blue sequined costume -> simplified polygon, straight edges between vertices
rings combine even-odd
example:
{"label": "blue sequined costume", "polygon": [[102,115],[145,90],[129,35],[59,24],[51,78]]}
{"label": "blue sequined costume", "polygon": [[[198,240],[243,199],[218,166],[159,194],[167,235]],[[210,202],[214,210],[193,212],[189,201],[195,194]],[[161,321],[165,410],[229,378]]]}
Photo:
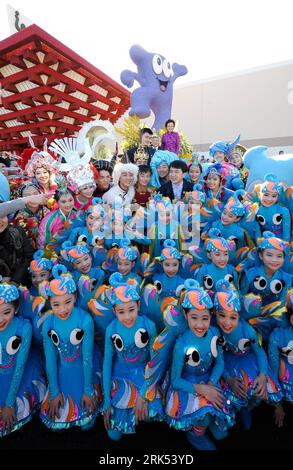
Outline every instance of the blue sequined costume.
{"label": "blue sequined costume", "polygon": [[291,324],[288,326],[274,329],[270,336],[268,350],[269,362],[274,372],[276,379],[279,379],[283,392],[285,400],[293,404],[293,328]]}
{"label": "blue sequined costume", "polygon": [[[56,430],[77,426],[86,426],[94,421],[98,413],[98,408],[94,413],[87,416],[86,409],[82,408],[81,400],[83,395],[92,396],[96,393],[101,400],[101,390],[100,381],[101,371],[100,356],[98,351],[94,346],[94,325],[91,316],[75,306],[67,320],[62,320],[55,315],[51,315],[44,323],[43,330],[44,346],[49,387],[41,409],[41,419],[47,427]],[[50,420],[46,413],[48,401],[56,398],[59,393],[62,393],[64,400],[64,407],[60,409],[59,416],[54,421]]]}
{"label": "blue sequined costume", "polygon": [[[110,419],[111,429],[119,431],[123,433],[131,433],[135,432],[135,421],[134,406],[138,392],[144,398],[146,385],[144,376],[146,364],[150,358],[152,344],[156,336],[156,329],[154,323],[144,316],[138,316],[134,325],[130,329],[125,326],[115,318],[106,329],[104,361],[103,365],[104,411],[111,407],[111,415]],[[149,419],[157,419],[161,420],[163,417],[163,413],[160,396],[157,391],[155,400],[148,404]]]}
{"label": "blue sequined costume", "polygon": [[204,337],[198,337],[188,328],[176,341],[174,349],[171,376],[171,385],[167,393],[166,400],[166,410],[167,420],[169,424],[179,430],[189,430],[196,426],[208,427],[214,421],[222,432],[234,424],[234,414],[232,408],[227,402],[222,410],[218,411],[205,397],[196,394],[194,388],[194,384],[204,383],[206,384],[210,381],[214,386],[218,386],[220,378],[223,372],[224,366],[223,356],[221,347],[216,343],[220,333],[216,327],[210,327]]}

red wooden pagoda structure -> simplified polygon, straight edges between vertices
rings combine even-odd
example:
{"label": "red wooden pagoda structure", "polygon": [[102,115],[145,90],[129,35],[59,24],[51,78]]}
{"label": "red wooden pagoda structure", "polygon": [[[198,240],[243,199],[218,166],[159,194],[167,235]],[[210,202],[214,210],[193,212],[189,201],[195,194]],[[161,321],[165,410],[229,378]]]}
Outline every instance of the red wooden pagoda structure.
{"label": "red wooden pagoda structure", "polygon": [[32,25],[0,42],[0,150],[21,151],[28,146],[28,136],[32,136],[36,146],[41,147],[46,137],[49,143],[57,137],[73,135],[86,122],[96,119],[108,120],[114,124],[126,111],[130,105],[130,96],[129,92],[98,69],[36,25]]}

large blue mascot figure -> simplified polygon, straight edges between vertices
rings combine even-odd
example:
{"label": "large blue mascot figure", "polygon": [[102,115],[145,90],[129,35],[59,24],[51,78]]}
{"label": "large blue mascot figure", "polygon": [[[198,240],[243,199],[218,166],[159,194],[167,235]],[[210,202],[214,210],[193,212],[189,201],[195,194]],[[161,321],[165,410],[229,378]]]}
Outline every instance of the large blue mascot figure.
{"label": "large blue mascot figure", "polygon": [[130,57],[137,67],[137,73],[127,70],[122,71],[120,78],[123,84],[129,88],[133,86],[135,79],[141,86],[133,91],[131,97],[131,106],[130,115],[135,115],[142,119],[148,117],[153,112],[155,116],[155,120],[153,127],[158,131],[164,127],[165,121],[171,117],[172,102],[173,96],[173,85],[177,77],[187,74],[187,67],[176,63],[172,64],[162,55],[148,52],[138,45],[133,45],[130,49]]}

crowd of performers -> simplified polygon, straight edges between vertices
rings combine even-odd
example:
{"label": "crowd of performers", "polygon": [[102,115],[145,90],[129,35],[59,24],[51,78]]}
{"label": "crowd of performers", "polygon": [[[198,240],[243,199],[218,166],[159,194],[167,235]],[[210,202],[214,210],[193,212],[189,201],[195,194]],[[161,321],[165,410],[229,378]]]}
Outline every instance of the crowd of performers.
{"label": "crowd of performers", "polygon": [[284,408],[293,402],[293,299],[291,267],[292,189],[287,187],[272,174],[264,174],[263,180],[246,192],[245,183],[248,172],[237,149],[238,139],[231,143],[217,142],[210,147],[211,162],[202,166],[195,158],[189,165],[178,157],[179,142],[171,119],[162,145],[149,128],[141,131],[141,145],[109,161],[89,158],[87,142],[83,156],[75,150],[74,139],[55,140],[48,149],[27,149],[18,161],[15,156],[3,155],[0,162],[4,175],[19,164],[25,168],[24,179],[11,181],[11,201],[0,204],[0,435],[4,437],[24,425],[37,413],[46,427],[54,431],[80,426],[84,430],[90,429],[101,412],[109,439],[117,441],[125,434],[133,433],[141,420],[164,421],[173,428],[185,432],[188,440],[197,449],[215,449],[215,441],[226,437],[232,426],[248,429],[252,426],[254,408],[263,402],[272,406],[272,417],[280,427],[286,418]]}

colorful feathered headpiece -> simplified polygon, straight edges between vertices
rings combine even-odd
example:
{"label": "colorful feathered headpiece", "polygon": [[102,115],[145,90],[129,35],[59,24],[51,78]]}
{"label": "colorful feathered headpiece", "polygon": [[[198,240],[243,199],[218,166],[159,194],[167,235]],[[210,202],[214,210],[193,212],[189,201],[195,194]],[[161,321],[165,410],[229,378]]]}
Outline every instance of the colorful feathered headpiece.
{"label": "colorful feathered headpiece", "polygon": [[44,257],[44,252],[43,250],[39,250],[34,253],[33,259],[30,264],[29,273],[34,273],[32,272],[38,273],[44,270],[50,271],[51,270],[53,265],[51,261],[51,260],[48,259]]}
{"label": "colorful feathered headpiece", "polygon": [[206,170],[204,177],[205,181],[209,176],[218,176],[222,178],[223,176],[223,168],[221,164],[217,163],[216,164],[210,165]]}
{"label": "colorful feathered headpiece", "polygon": [[164,241],[164,242],[160,257],[160,261],[162,261],[174,259],[180,260],[182,258],[181,257],[180,253],[176,247],[176,244],[174,240],[168,239]]}
{"label": "colorful feathered headpiece", "polygon": [[125,303],[133,301],[140,301],[140,296],[136,288],[128,284],[123,281],[123,277],[121,273],[116,272],[111,275],[109,279],[109,282],[112,287],[111,292],[110,301],[113,306],[121,303]]}
{"label": "colorful feathered headpiece", "polygon": [[216,286],[217,291],[214,298],[214,305],[215,309],[219,311],[222,310],[226,310],[230,312],[234,311],[240,313],[241,307],[240,299],[238,293],[235,289],[231,287],[229,281],[224,279],[220,279],[222,280],[217,281]]}
{"label": "colorful feathered headpiece", "polygon": [[193,279],[186,279],[184,283],[184,287],[186,290],[182,304],[182,307],[188,309],[195,309],[199,310],[210,309],[214,306],[210,296],[208,294],[204,289],[202,289],[197,281]]}
{"label": "colorful feathered headpiece", "polygon": [[206,246],[206,252],[224,251],[228,250],[228,252],[234,249],[234,243],[231,242],[221,237],[221,233],[218,229],[214,228],[213,228],[209,230],[208,234],[209,238],[207,239]]}
{"label": "colorful feathered headpiece", "polygon": [[239,197],[240,196],[245,196],[246,192],[240,189],[236,191],[233,195],[228,201],[224,208],[238,217],[242,217],[245,213],[245,206],[240,202]]}
{"label": "colorful feathered headpiece", "polygon": [[6,303],[10,303],[19,298],[19,292],[16,286],[6,283],[2,283],[2,276],[0,276],[0,305]]}
{"label": "colorful feathered headpiece", "polygon": [[76,285],[71,275],[67,270],[66,267],[60,264],[58,264],[53,267],[52,272],[54,279],[47,285],[45,289],[47,296],[60,296],[76,292]]}
{"label": "colorful feathered headpiece", "polygon": [[257,238],[257,243],[258,249],[276,249],[276,250],[285,252],[287,249],[289,245],[289,243],[278,238],[271,232],[267,231],[265,231],[262,238]]}
{"label": "colorful feathered headpiece", "polygon": [[276,175],[272,174],[266,174],[264,178],[264,182],[261,186],[261,191],[262,193],[267,192],[277,192],[280,196],[281,192],[282,194],[283,188],[279,181],[277,181],[277,179]]}
{"label": "colorful feathered headpiece", "polygon": [[118,249],[117,256],[117,261],[122,260],[124,260],[135,261],[139,255],[139,251],[138,251],[137,247],[131,245],[131,241],[127,238],[125,238],[120,241],[120,248]]}

